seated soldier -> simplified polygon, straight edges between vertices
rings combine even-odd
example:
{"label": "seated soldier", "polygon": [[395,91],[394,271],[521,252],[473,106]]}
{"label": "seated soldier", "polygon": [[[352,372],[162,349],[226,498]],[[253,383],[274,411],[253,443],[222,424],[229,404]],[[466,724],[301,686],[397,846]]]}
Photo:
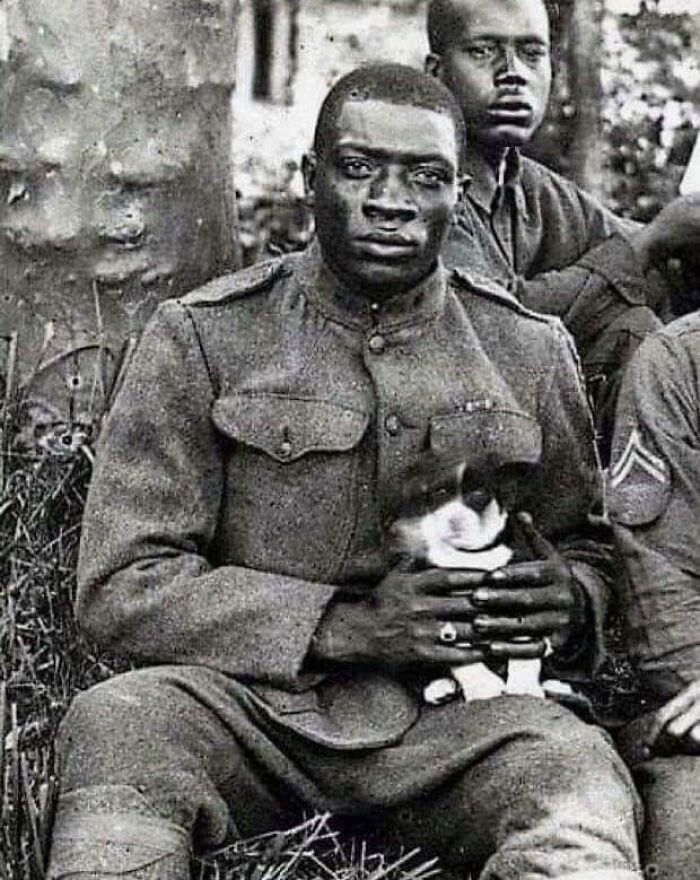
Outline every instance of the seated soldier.
{"label": "seated soldier", "polygon": [[644,342],[631,363],[621,389],[610,479],[610,512],[626,571],[624,603],[631,651],[639,663],[643,699],[638,718],[621,731],[620,746],[636,775],[647,811],[643,851],[650,877],[663,878],[696,878],[700,861],[700,826],[697,813],[700,797],[700,515],[700,312],[673,322]]}
{"label": "seated soldier", "polygon": [[[522,695],[426,706],[422,686],[452,665],[530,654],[547,638],[561,675],[574,679],[589,673],[606,599],[605,549],[598,546],[586,516],[601,495],[590,421],[566,332],[556,320],[532,315],[506,292],[445,271],[438,258],[456,200],[463,121],[452,96],[438,81],[405,67],[384,65],[359,69],[341,80],[326,97],[304,168],[319,238],[308,250],[220,279],[157,310],[142,339],[103,432],[85,516],[79,571],[78,620],[87,634],[144,667],[91,688],[74,700],[61,731],[62,784],[55,823],[49,877],[186,878],[190,849],[285,826],[310,809],[369,819],[382,836],[438,854],[445,864],[484,878],[638,878],[635,796],[628,773],[604,734],[555,702]],[[490,578],[479,572],[391,567],[386,530],[397,516],[404,483],[424,457],[461,457],[472,474],[526,460],[531,477],[514,481],[510,495],[552,545],[545,558],[510,563]]]}
{"label": "seated soldier", "polygon": [[508,286],[522,303],[537,311],[560,316],[575,340],[594,405],[602,455],[607,459],[621,369],[645,334],[661,325],[648,304],[657,306],[668,292],[660,273],[649,270],[664,267],[665,259],[700,244],[700,197],[677,198],[646,227],[618,218],[574,184],[519,152],[539,129],[549,98],[551,82],[550,30],[545,0],[430,0],[428,16],[428,33],[431,51],[425,66],[447,84],[460,102],[467,129],[466,169],[470,179],[442,255],[448,267],[467,265]]}

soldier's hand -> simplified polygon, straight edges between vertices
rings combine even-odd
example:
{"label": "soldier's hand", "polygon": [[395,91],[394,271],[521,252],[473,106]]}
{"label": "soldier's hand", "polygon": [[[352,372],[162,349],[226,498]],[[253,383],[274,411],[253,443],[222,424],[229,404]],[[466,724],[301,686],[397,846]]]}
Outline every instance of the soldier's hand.
{"label": "soldier's hand", "polygon": [[672,256],[682,255],[684,251],[696,250],[700,244],[700,193],[693,193],[683,196],[678,196],[661,210],[655,219],[633,235],[630,240],[644,268],[648,267],[652,264]]}
{"label": "soldier's hand", "polygon": [[391,571],[378,585],[370,598],[356,602],[339,601],[331,606],[318,627],[313,644],[313,654],[320,659],[344,663],[367,664],[389,667],[455,665],[482,661],[486,651],[477,647],[459,647],[460,643],[473,641],[474,633],[472,622],[475,612],[469,595],[449,595],[456,592],[471,591],[484,582],[484,573],[471,571],[432,569],[416,572],[406,571],[399,567]]}
{"label": "soldier's hand", "polygon": [[555,649],[569,644],[578,637],[585,624],[585,599],[581,588],[575,580],[568,562],[535,528],[528,514],[518,514],[519,522],[535,552],[544,558],[540,560],[512,563],[490,574],[472,596],[472,601],[478,611],[473,621],[475,638],[489,640],[492,655],[505,657],[512,656],[513,645],[507,642],[524,638],[547,639]]}
{"label": "soldier's hand", "polygon": [[663,754],[675,753],[700,754],[700,680],[696,680],[663,706],[656,714],[646,737],[645,744],[650,754],[655,752]]}

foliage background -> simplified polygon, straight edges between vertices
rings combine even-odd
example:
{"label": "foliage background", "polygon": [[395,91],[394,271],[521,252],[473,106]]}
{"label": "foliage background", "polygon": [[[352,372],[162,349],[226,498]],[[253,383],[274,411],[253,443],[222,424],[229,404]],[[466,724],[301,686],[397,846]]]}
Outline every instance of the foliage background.
{"label": "foliage background", "polygon": [[[253,0],[243,0],[235,110],[234,159],[244,253],[248,263],[265,253],[269,242],[274,248],[291,249],[304,246],[311,234],[310,218],[303,205],[299,160],[311,141],[313,121],[325,90],[339,76],[365,60],[390,58],[420,67],[428,47],[424,36],[425,0],[301,0],[298,21],[298,51],[285,104],[256,101],[250,91],[254,51],[245,10]],[[598,97],[601,122],[599,151],[602,158],[602,180],[582,182],[618,213],[646,222],[676,193],[700,123],[700,8],[690,0],[588,0],[600,22],[601,92]],[[537,158],[565,174],[572,174],[571,153],[579,102],[593,99],[577,93],[568,76],[571,47],[565,30],[557,42],[556,78],[548,116],[531,151]],[[563,21],[570,0],[559,0]]]}

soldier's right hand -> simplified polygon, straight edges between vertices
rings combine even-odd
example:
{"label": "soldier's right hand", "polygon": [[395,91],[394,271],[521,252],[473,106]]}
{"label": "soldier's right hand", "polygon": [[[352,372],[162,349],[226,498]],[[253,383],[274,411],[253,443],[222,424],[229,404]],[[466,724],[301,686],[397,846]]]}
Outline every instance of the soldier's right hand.
{"label": "soldier's right hand", "polygon": [[484,579],[484,573],[471,571],[432,569],[416,572],[403,570],[399,567],[392,570],[377,586],[370,597],[356,602],[338,601],[331,605],[318,627],[312,645],[313,654],[319,660],[389,667],[457,665],[482,661],[487,653],[482,647],[458,647],[461,642],[469,642],[474,635],[471,622],[476,612],[468,595],[449,595],[474,590]]}

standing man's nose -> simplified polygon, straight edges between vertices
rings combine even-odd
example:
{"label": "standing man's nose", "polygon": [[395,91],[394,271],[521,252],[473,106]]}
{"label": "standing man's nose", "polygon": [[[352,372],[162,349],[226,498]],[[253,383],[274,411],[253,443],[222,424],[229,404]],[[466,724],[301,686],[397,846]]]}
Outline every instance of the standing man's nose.
{"label": "standing man's nose", "polygon": [[523,62],[519,57],[515,46],[509,45],[504,45],[500,54],[499,60],[495,75],[495,81],[497,85],[526,85],[526,80],[522,72]]}

